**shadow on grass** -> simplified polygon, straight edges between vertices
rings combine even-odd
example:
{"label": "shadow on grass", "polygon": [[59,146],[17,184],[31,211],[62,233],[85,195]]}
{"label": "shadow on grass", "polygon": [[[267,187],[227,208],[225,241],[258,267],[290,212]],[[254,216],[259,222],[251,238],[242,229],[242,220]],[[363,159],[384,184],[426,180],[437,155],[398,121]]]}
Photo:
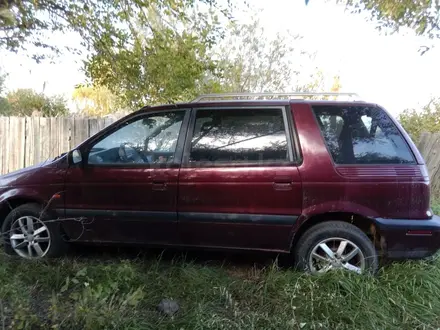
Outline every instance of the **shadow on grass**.
{"label": "shadow on grass", "polygon": [[167,248],[168,249],[158,248],[109,246],[75,245],[66,257],[85,261],[96,260],[110,263],[121,259],[128,260],[133,260],[140,259],[153,262],[159,260],[165,263],[169,263],[178,260],[206,266],[220,266],[251,267],[263,268],[277,263],[279,267],[285,268],[289,268],[290,255],[267,252],[241,251],[226,251],[195,249]]}
{"label": "shadow on grass", "polygon": [[[122,260],[139,261],[150,263],[159,262],[166,265],[182,262],[190,263],[199,266],[204,266],[221,267],[227,269],[244,270],[255,269],[260,270],[274,266],[281,270],[293,271],[297,270],[293,267],[293,257],[289,254],[282,254],[269,252],[253,251],[227,251],[207,249],[202,249],[162,248],[123,246],[107,246],[74,244],[65,258],[69,260],[74,260],[84,263],[89,263],[94,261],[105,264],[111,264]],[[403,265],[409,263],[417,263],[417,260],[391,260],[384,258],[379,258],[379,272],[386,272],[396,266]],[[439,262],[439,254],[419,262],[433,265]]]}

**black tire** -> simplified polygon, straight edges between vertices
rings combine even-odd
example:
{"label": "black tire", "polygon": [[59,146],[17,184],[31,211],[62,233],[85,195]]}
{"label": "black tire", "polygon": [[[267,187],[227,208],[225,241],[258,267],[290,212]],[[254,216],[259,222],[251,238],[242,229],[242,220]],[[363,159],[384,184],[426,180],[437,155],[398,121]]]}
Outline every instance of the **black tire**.
{"label": "black tire", "polygon": [[26,216],[34,217],[41,220],[48,229],[50,237],[50,244],[46,253],[42,258],[53,258],[61,256],[67,252],[68,244],[61,230],[59,222],[45,222],[45,220],[56,219],[56,216],[51,216],[46,212],[42,214],[43,209],[41,205],[34,203],[27,203],[29,204],[24,204],[12,210],[5,219],[2,226],[2,233],[5,252],[9,255],[18,256],[11,244],[10,237],[9,235],[14,222],[21,217]]}
{"label": "black tire", "polygon": [[364,257],[365,265],[365,273],[374,274],[378,271],[378,255],[373,243],[365,233],[357,227],[349,223],[338,221],[330,221],[318,224],[310,228],[300,237],[293,250],[293,255],[295,264],[299,269],[307,272],[311,272],[308,261],[314,247],[324,240],[335,237],[348,240],[355,244],[361,251]]}

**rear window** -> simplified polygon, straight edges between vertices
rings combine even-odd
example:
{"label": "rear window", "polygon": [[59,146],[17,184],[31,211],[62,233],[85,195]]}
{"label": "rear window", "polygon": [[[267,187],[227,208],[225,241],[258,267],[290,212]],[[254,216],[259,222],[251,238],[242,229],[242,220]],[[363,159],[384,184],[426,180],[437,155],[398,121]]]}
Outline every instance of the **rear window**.
{"label": "rear window", "polygon": [[383,110],[377,107],[353,106],[342,107],[340,106],[314,106],[313,110],[328,148],[336,164],[415,164],[415,159],[406,142],[393,122]]}

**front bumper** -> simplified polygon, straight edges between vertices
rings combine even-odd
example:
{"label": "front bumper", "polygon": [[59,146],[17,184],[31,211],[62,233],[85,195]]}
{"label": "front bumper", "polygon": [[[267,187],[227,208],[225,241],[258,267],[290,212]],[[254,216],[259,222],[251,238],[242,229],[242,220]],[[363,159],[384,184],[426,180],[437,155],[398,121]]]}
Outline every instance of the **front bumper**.
{"label": "front bumper", "polygon": [[419,259],[431,256],[437,252],[440,248],[440,216],[433,216],[432,219],[424,220],[394,219],[390,219],[376,218],[375,221],[381,237],[382,252],[387,257],[391,259]]}

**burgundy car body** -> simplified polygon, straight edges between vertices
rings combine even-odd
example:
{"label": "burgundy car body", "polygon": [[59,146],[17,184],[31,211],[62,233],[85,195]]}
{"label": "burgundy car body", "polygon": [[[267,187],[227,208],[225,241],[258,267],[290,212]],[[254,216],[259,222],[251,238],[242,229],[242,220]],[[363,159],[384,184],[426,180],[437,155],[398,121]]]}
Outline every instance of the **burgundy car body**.
{"label": "burgundy car body", "polygon": [[[85,154],[92,143],[100,139],[133,118],[156,112],[183,109],[185,115],[179,136],[174,163],[165,165],[115,167],[109,166],[91,166],[85,163],[73,165],[70,152],[54,160],[0,177],[0,220],[4,219],[10,208],[27,202],[50,203],[48,208],[62,218],[87,218],[86,231],[78,221],[63,221],[63,229],[69,238],[78,242],[138,244],[275,251],[288,253],[302,233],[316,223],[329,220],[349,221],[380,238],[377,247],[392,258],[418,258],[432,255],[440,246],[440,220],[431,214],[429,177],[422,157],[414,144],[398,122],[391,118],[405,141],[415,160],[414,164],[397,164],[371,165],[367,164],[339,165],[335,163],[325,142],[312,107],[317,106],[352,106],[354,103],[340,103],[333,101],[236,101],[181,104],[157,107],[147,107],[118,121],[84,142],[76,148]],[[289,161],[281,164],[220,164],[202,165],[189,162],[189,143],[197,109],[260,108],[282,108],[285,121],[289,150]],[[356,105],[378,107],[374,104],[356,102]]]}

